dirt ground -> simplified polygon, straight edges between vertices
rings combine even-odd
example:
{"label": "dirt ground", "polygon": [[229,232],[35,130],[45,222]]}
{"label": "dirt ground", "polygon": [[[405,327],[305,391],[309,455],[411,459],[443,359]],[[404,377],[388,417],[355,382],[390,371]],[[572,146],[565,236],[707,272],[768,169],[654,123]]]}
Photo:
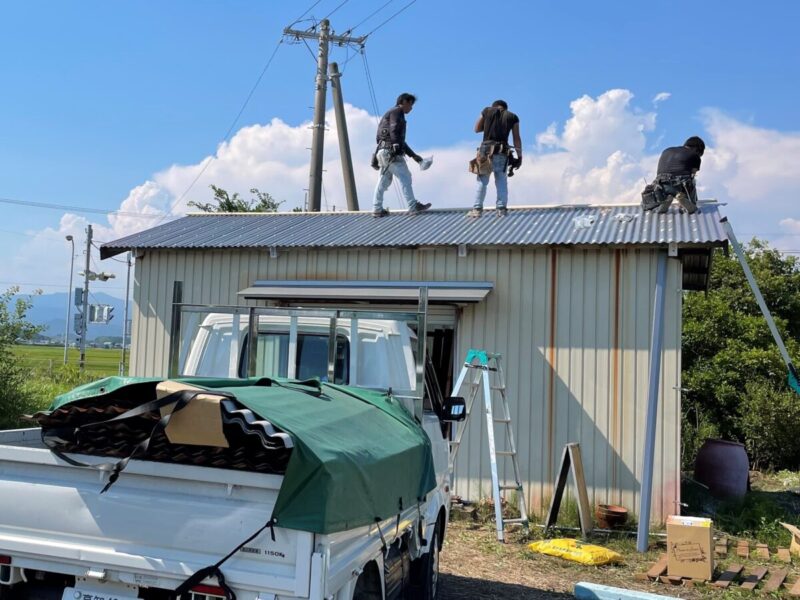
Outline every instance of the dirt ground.
{"label": "dirt ground", "polygon": [[[581,581],[586,581],[654,591],[650,586],[632,580],[631,573],[636,571],[635,566],[653,563],[659,554],[651,551],[644,559],[634,553],[634,562],[623,566],[589,567],[527,551],[528,540],[519,534],[512,534],[504,545],[496,541],[492,524],[481,525],[458,521],[450,523],[441,555],[441,575],[440,600],[483,599],[505,599],[510,600],[571,598],[574,584]],[[634,549],[633,542],[622,542]]]}
{"label": "dirt ground", "polygon": [[[664,543],[653,542],[648,553],[640,554],[635,551],[635,538],[597,538],[591,542],[616,550],[624,556],[624,565],[593,567],[533,553],[526,549],[529,540],[518,534],[509,536],[509,541],[501,545],[496,542],[492,525],[458,521],[450,523],[441,557],[440,600],[473,600],[503,599],[507,600],[572,598],[573,586],[578,582],[590,582],[630,589],[637,589],[657,594],[691,599],[756,597],[764,594],[740,591],[737,586],[725,591],[706,585],[688,588],[634,580],[634,574],[645,572],[665,550]],[[749,559],[742,562],[746,568],[759,565],[775,568],[781,566],[773,561],[765,563]],[[788,581],[794,581],[800,574],[799,564],[794,564],[791,569]],[[736,561],[733,547],[727,559],[721,562],[723,566]],[[788,598],[785,590],[780,593]]]}

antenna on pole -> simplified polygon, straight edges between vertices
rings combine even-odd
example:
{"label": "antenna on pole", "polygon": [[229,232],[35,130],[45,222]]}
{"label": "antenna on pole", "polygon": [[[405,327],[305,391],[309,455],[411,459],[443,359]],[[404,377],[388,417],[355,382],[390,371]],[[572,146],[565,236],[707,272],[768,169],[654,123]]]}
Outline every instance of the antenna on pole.
{"label": "antenna on pole", "polygon": [[[320,23],[319,32],[306,30],[296,30],[289,27],[284,29],[284,36],[294,40],[317,39],[319,43],[317,58],[316,89],[314,112],[314,118],[312,126],[313,132],[309,178],[309,189],[308,210],[312,212],[319,212],[321,208],[323,151],[324,147],[325,111],[328,74],[328,58],[329,46],[331,42],[341,45],[350,44],[363,45],[366,40],[366,36],[354,37],[347,35],[336,35],[331,33],[329,19],[323,19]],[[349,143],[348,145],[347,158],[343,158],[343,164],[349,163]],[[349,176],[345,172],[346,189]],[[339,123],[340,135],[342,123]],[[348,206],[351,198],[348,194]],[[346,136],[346,125],[344,130]]]}

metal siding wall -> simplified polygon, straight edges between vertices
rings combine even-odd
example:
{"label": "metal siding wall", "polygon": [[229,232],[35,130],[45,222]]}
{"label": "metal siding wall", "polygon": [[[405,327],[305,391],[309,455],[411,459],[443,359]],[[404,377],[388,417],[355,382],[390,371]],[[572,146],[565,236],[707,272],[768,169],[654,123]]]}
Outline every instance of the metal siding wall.
{"label": "metal siding wall", "polygon": [[[470,250],[466,258],[458,258],[455,250],[283,251],[276,260],[259,251],[153,252],[137,261],[134,285],[134,334],[130,368],[133,375],[163,376],[166,372],[172,281],[184,281],[184,302],[237,304],[237,292],[257,279],[486,280],[495,282],[495,289],[483,303],[464,307],[457,331],[457,360],[471,347],[481,347],[504,354],[512,413],[521,467],[526,476],[526,495],[535,513],[546,509],[563,446],[570,441],[581,443],[591,502],[619,502],[634,512],[638,511],[648,371],[648,357],[656,263],[656,251],[602,249]],[[679,478],[680,408],[677,388],[680,383],[680,264],[672,259],[668,266],[664,350],[652,520],[660,521],[675,510]],[[470,423],[458,458],[455,479],[455,492],[470,499],[489,495],[490,480],[484,420],[479,405]]]}

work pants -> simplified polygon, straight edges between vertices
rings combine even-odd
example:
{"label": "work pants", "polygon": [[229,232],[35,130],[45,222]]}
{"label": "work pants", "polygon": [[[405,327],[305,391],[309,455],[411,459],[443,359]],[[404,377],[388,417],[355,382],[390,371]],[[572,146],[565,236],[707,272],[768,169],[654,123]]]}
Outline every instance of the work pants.
{"label": "work pants", "polygon": [[383,209],[384,194],[391,184],[395,176],[400,184],[401,191],[409,209],[414,209],[417,203],[412,188],[412,176],[407,164],[404,156],[400,155],[393,155],[389,149],[379,149],[377,153],[378,164],[381,170],[381,174],[374,192],[373,207],[373,211],[377,212]]}

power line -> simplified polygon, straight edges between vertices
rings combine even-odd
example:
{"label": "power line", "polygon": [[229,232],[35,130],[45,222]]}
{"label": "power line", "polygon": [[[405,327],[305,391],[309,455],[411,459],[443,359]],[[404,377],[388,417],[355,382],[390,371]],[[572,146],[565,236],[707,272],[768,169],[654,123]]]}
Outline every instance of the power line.
{"label": "power line", "polygon": [[82,207],[70,205],[64,205],[52,203],[46,203],[20,200],[8,198],[0,198],[0,203],[18,205],[39,208],[62,210],[77,212],[110,215],[127,216],[141,218],[159,218],[164,216],[150,213],[138,213],[123,211],[107,210],[88,207]]}
{"label": "power line", "polygon": [[381,28],[396,17],[407,9],[418,0],[412,0],[408,4],[403,7],[368,33],[363,37],[367,37],[376,31]]}
{"label": "power line", "polygon": [[[227,141],[231,133],[235,127],[266,72],[272,63],[276,55],[278,50],[283,42],[283,38],[281,38],[276,45],[273,51],[249,92],[240,108],[223,137],[223,141]],[[156,225],[161,223],[177,206],[180,202],[185,197],[216,158],[215,154],[212,154],[192,181],[182,194],[176,200],[170,204],[169,210],[157,221]]]}
{"label": "power line", "polygon": [[[62,288],[67,287],[67,284],[61,283],[60,284],[52,283],[21,282],[6,281],[0,281],[0,285],[24,286],[47,287],[53,287]],[[119,290],[124,289],[124,286],[120,287],[112,286],[103,286],[103,289],[110,289]]]}
{"label": "power line", "polygon": [[317,0],[308,8],[307,8],[305,12],[292,22],[292,26],[298,22],[304,17],[323,0]]}
{"label": "power line", "polygon": [[[380,125],[380,116],[377,99],[366,53],[366,48],[362,45],[361,50],[367,83],[374,112],[376,121],[376,125]],[[396,202],[401,209],[403,207],[403,203],[398,183],[395,177],[393,179]]]}
{"label": "power line", "polygon": [[349,0],[343,0],[343,2],[342,2],[322,19],[323,20],[327,19],[336,12],[343,6],[349,2]]}
{"label": "power line", "polygon": [[380,7],[371,13],[361,21],[348,31],[355,30],[371,18],[383,10],[383,9],[396,0],[389,0]]}

